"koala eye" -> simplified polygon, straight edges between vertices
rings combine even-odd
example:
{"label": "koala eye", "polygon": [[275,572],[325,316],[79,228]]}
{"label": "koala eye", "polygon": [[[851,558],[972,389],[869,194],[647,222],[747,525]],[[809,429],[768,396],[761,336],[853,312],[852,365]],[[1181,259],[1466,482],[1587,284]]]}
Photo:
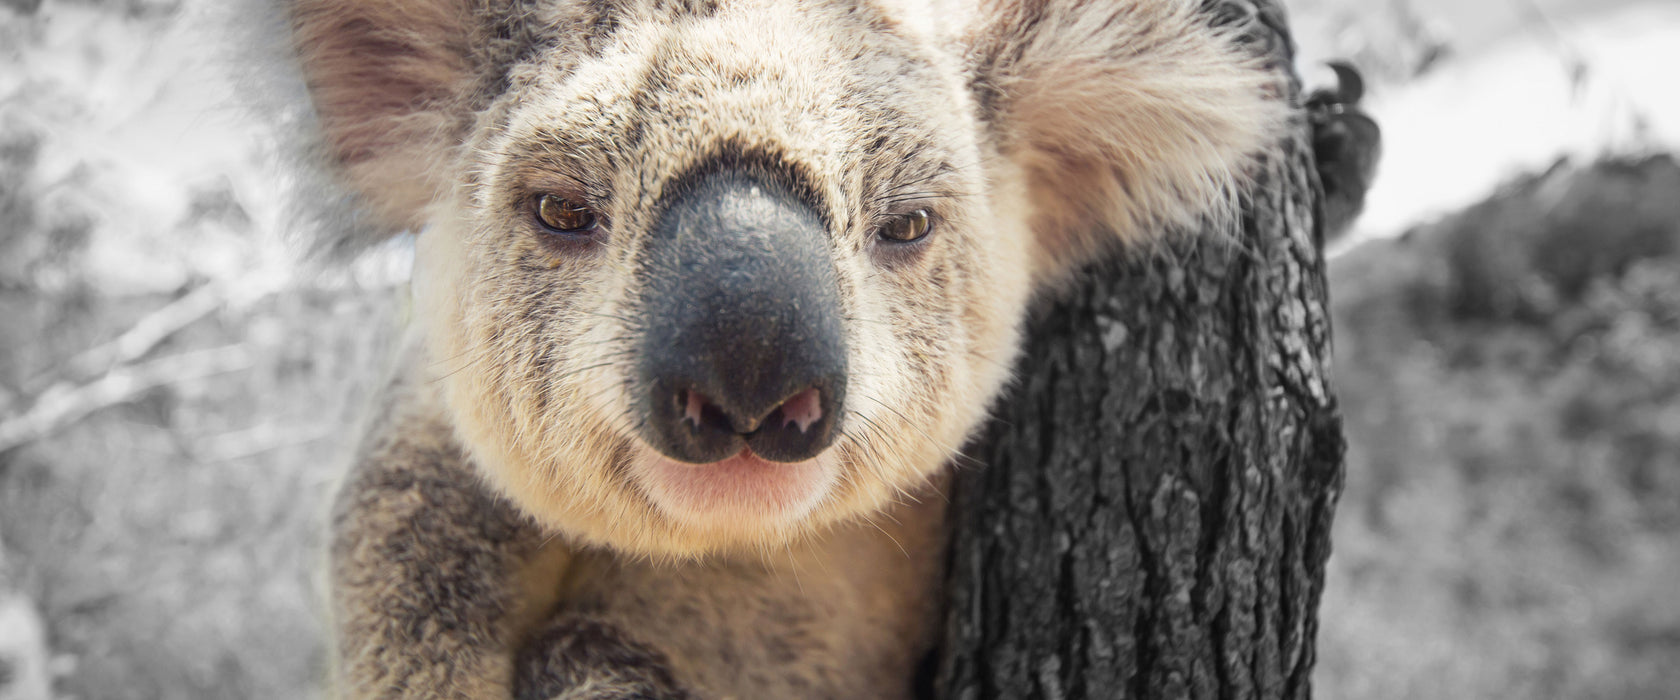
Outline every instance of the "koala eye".
{"label": "koala eye", "polygon": [[576,234],[586,233],[594,229],[598,222],[597,216],[590,209],[565,198],[545,193],[537,199],[535,205],[536,218],[546,228],[554,232]]}
{"label": "koala eye", "polygon": [[926,237],[932,228],[932,221],[927,210],[916,210],[916,211],[897,216],[880,228],[877,235],[884,239],[895,242],[907,243],[916,241]]}

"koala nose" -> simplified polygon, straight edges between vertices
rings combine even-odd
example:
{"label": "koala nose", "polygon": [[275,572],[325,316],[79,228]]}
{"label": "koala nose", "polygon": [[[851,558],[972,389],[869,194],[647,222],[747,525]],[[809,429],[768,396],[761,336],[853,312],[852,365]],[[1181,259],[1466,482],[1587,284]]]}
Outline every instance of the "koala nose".
{"label": "koala nose", "polygon": [[811,207],[787,191],[733,170],[706,176],[673,194],[642,249],[642,335],[637,394],[643,439],[670,459],[697,464],[716,462],[749,449],[761,458],[778,462],[796,462],[814,457],[832,444],[839,425],[846,388],[847,368],[836,272],[825,227]]}

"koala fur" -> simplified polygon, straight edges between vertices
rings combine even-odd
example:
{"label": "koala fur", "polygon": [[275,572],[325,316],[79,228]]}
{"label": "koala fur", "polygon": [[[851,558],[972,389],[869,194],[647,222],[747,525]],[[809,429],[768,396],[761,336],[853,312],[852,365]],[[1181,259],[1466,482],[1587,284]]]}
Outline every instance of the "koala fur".
{"label": "koala fur", "polygon": [[[1009,377],[1029,300],[1101,249],[1232,213],[1243,176],[1277,139],[1292,113],[1274,71],[1244,38],[1257,20],[1218,0],[1013,0],[910,3],[888,0],[287,0],[296,51],[318,116],[322,152],[380,232],[418,231],[413,337],[334,511],[331,569],[337,692],[349,698],[910,698],[917,664],[937,641],[946,471]],[[589,226],[558,230],[541,218],[548,197],[588,216]],[[713,461],[684,440],[713,429],[734,456]],[[669,364],[693,385],[674,394],[661,388]],[[363,242],[323,235],[319,248],[351,251]],[[774,430],[791,457],[769,459]],[[800,325],[827,312],[832,330]],[[769,310],[736,314],[736,302]]]}

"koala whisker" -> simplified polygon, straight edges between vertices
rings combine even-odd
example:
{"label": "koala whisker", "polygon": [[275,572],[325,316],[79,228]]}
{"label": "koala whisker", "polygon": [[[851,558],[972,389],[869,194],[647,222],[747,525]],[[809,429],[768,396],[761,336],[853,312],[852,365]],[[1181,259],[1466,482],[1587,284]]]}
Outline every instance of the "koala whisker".
{"label": "koala whisker", "polygon": [[[855,456],[867,458],[872,461],[876,460],[879,456],[879,451],[860,436],[849,432],[843,432],[836,440],[836,448],[851,448],[847,450],[842,449],[852,457],[851,453],[862,453]],[[866,430],[863,433],[874,434],[874,431]]]}
{"label": "koala whisker", "polygon": [[917,422],[912,420],[907,414],[873,397],[865,396],[870,400],[898,416],[919,433],[930,443],[935,445],[952,454],[956,453],[958,449],[926,432]]}
{"label": "koala whisker", "polygon": [[888,321],[878,319],[868,318],[857,316],[842,316],[842,320],[853,322],[889,326],[893,325]]}
{"label": "koala whisker", "polygon": [[427,363],[426,368],[429,371],[459,363],[459,365],[432,381],[436,381],[453,375],[471,366],[472,362],[471,356],[474,351],[470,350],[465,350],[451,357],[440,359]]}
{"label": "koala whisker", "polygon": [[[849,415],[854,416],[863,421],[869,427],[878,432],[884,433],[885,431],[872,419],[867,415],[855,409],[849,409],[845,412]],[[842,437],[861,440],[861,437],[855,437],[848,433],[843,433]]]}
{"label": "koala whisker", "polygon": [[1001,369],[1012,372],[1014,368],[1009,364],[988,356],[978,349],[969,349],[965,354],[966,356],[986,363]]}
{"label": "koala whisker", "polygon": [[626,406],[612,418],[628,425],[628,431],[632,433],[639,433],[646,424],[648,418],[630,406]]}
{"label": "koala whisker", "polygon": [[457,361],[465,358],[474,351],[470,349],[464,350],[447,358],[438,359],[432,362],[428,363],[428,368],[434,368],[445,363]]}
{"label": "koala whisker", "polygon": [[888,455],[883,454],[883,445],[893,444],[885,440],[869,439],[864,438],[884,437],[889,434],[885,429],[868,416],[856,410],[849,410],[847,414],[854,415],[865,423],[865,428],[860,435],[844,433],[841,437],[854,445],[869,458],[869,463],[873,465],[889,464]]}
{"label": "koala whisker", "polygon": [[[896,502],[904,506],[914,506],[924,503],[926,499],[917,493],[901,487],[896,489]],[[931,488],[922,490],[924,491],[931,492],[934,496],[938,497],[942,503],[949,505],[949,499],[942,489]],[[898,522],[895,515],[894,522]]]}
{"label": "koala whisker", "polygon": [[984,467],[984,463],[978,458],[960,451],[951,454],[949,461],[952,468],[961,469],[979,468]]}
{"label": "koala whisker", "polygon": [[[870,515],[871,519],[876,518],[883,518],[895,525],[902,526],[903,523],[889,510],[880,510]],[[908,505],[905,499],[909,496],[903,488],[894,489],[893,502],[899,505]]]}
{"label": "koala whisker", "polygon": [[[985,465],[977,458],[959,450],[951,454],[950,459],[952,466],[963,468],[978,468]],[[940,496],[948,502],[950,498],[942,492]]]}
{"label": "koala whisker", "polygon": [[[864,519],[869,525],[877,530],[897,547],[901,552],[907,561],[914,560],[908,549],[895,537],[877,521],[876,517],[867,515]],[[894,518],[893,518],[894,525],[903,525]],[[886,515],[885,511],[881,511],[879,515],[890,517]]]}
{"label": "koala whisker", "polygon": [[429,380],[430,383],[436,384],[448,379],[470,368],[473,363],[470,359],[466,359],[460,366],[446,372]]}
{"label": "koala whisker", "polygon": [[586,310],[579,313],[596,317],[613,319],[625,324],[626,328],[631,329],[638,329],[642,327],[642,322],[622,316],[594,310]]}
{"label": "koala whisker", "polygon": [[617,335],[609,338],[583,343],[566,343],[567,349],[587,348],[616,343],[627,343],[633,340],[630,336],[624,335]]}
{"label": "koala whisker", "polygon": [[805,589],[803,585],[803,581],[800,575],[800,569],[797,559],[793,550],[791,540],[782,542],[782,551],[788,562],[788,568],[791,571],[797,587],[803,596]]}
{"label": "koala whisker", "polygon": [[899,376],[889,373],[877,371],[853,370],[849,373],[854,377],[882,378],[886,378],[890,379]]}
{"label": "koala whisker", "polygon": [[573,378],[586,372],[618,364],[617,359],[608,359],[608,360],[583,367],[575,368],[559,374],[546,377],[547,380],[551,382]]}
{"label": "koala whisker", "polygon": [[605,394],[616,389],[622,389],[628,387],[628,380],[616,385],[608,385],[584,397],[584,403],[590,404]]}

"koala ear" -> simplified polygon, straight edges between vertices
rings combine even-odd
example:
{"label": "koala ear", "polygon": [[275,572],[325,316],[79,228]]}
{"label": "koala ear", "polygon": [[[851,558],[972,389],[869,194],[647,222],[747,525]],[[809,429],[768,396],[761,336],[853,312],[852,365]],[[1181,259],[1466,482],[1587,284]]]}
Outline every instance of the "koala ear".
{"label": "koala ear", "polygon": [[360,195],[377,228],[396,230],[417,228],[423,223],[425,210],[446,185],[439,165],[451,150],[466,117],[464,102],[473,86],[470,48],[472,26],[470,0],[292,0],[288,3],[295,47],[318,118],[326,158]]}
{"label": "koala ear", "polygon": [[1245,43],[1243,20],[1217,22],[1202,0],[991,0],[982,11],[964,46],[978,105],[1004,156],[1022,169],[1035,207],[1035,233],[1040,249],[1035,271],[1040,276],[1079,264],[1112,237],[1135,240],[1168,227],[1236,214],[1236,189],[1254,159],[1278,140],[1289,114],[1281,76],[1251,39]]}

